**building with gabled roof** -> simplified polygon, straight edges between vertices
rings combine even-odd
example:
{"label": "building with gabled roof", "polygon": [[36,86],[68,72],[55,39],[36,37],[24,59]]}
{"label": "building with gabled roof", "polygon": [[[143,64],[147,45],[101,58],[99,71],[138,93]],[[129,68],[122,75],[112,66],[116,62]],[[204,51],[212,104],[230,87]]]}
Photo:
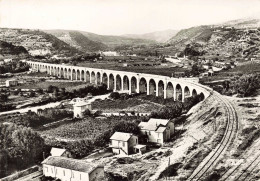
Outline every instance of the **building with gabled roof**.
{"label": "building with gabled roof", "polygon": [[175,134],[174,133],[174,123],[168,119],[158,119],[152,118],[147,122],[142,122],[138,125],[141,131],[141,134],[147,136],[147,142],[151,142],[158,143],[162,145],[163,145],[164,142],[170,139],[171,135]]}
{"label": "building with gabled roof", "polygon": [[43,175],[47,177],[51,177],[55,179],[59,179],[62,181],[78,181],[82,180],[87,181],[93,181],[104,176],[104,167],[91,163],[86,162],[81,160],[78,160],[70,158],[54,156],[50,156],[42,162],[43,168]]}
{"label": "building with gabled roof", "polygon": [[132,134],[133,133],[115,132],[110,138],[110,142],[109,147],[111,147],[113,152],[113,153],[125,155],[130,155],[128,154],[134,153],[134,145],[135,147],[138,143],[138,137]]}

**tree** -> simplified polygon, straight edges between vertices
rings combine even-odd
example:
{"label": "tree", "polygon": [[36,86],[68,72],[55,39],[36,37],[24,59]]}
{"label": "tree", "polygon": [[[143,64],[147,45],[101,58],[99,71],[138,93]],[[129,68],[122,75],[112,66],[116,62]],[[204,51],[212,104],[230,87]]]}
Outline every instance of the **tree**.
{"label": "tree", "polygon": [[155,111],[151,113],[151,117],[155,118],[166,119],[172,119],[177,117],[181,115],[183,107],[182,103],[178,102],[173,102],[175,103],[170,103],[165,106],[164,106],[157,111],[155,113]]}
{"label": "tree", "polygon": [[138,135],[140,132],[140,128],[137,126],[139,125],[134,122],[130,122],[122,121],[118,123],[114,126],[113,131],[114,132],[121,132],[132,133]]}
{"label": "tree", "polygon": [[6,94],[0,94],[0,102],[6,102],[8,99],[8,95]]}
{"label": "tree", "polygon": [[8,166],[8,152],[4,149],[0,149],[0,178],[5,177],[6,175],[7,170]]}
{"label": "tree", "polygon": [[260,81],[259,80],[260,76],[255,74],[245,74],[239,77],[236,77],[234,81],[231,82],[232,85],[231,85],[236,93],[242,94],[243,97],[250,96],[254,94],[257,89],[259,89],[260,86],[259,85]]}
{"label": "tree", "polygon": [[35,92],[31,90],[29,94],[30,97],[35,97]]}
{"label": "tree", "polygon": [[94,148],[92,141],[88,140],[82,140],[73,142],[67,146],[69,147],[68,148],[76,158],[81,158],[89,154]]}
{"label": "tree", "polygon": [[112,92],[109,97],[113,99],[119,99],[120,98],[120,94],[117,92]]}

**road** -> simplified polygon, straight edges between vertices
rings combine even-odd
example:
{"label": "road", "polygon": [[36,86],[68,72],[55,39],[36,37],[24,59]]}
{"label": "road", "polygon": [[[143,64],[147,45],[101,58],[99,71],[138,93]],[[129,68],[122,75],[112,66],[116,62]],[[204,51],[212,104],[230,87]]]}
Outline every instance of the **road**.
{"label": "road", "polygon": [[[58,101],[60,102],[49,103],[45,105],[30,107],[25,108],[17,109],[10,111],[0,112],[0,116],[1,115],[11,114],[16,112],[25,113],[29,111],[29,110],[33,112],[37,112],[38,109],[43,109],[56,107],[60,105],[63,101]],[[109,97],[110,93],[108,94],[103,95],[95,96],[87,101],[92,102],[93,102],[97,99],[99,99],[103,100]],[[120,90],[119,92],[121,93]]]}

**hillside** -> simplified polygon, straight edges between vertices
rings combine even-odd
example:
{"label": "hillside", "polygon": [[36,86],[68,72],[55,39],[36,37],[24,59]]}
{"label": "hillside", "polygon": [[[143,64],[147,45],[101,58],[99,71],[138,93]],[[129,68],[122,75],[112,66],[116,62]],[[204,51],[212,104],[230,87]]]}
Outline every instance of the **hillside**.
{"label": "hillside", "polygon": [[[179,32],[167,42],[173,47],[175,47],[180,53],[185,49],[187,45],[194,48],[197,52],[201,52],[204,56],[216,56],[220,58],[220,59],[228,57],[235,58],[260,58],[260,52],[259,48],[260,44],[260,28],[257,29],[259,21],[255,20],[256,19],[250,20],[246,19],[245,21],[239,20],[232,21],[218,25],[206,26],[200,26],[182,30]],[[244,27],[248,24],[247,28],[242,28],[240,27]],[[255,28],[252,28],[254,24]]]}
{"label": "hillside", "polygon": [[4,57],[5,58],[10,58],[25,57],[29,56],[28,52],[24,47],[20,46],[15,46],[10,43],[5,42],[0,40],[0,55]]}
{"label": "hillside", "polygon": [[174,36],[178,33],[178,30],[173,30],[169,29],[171,30],[158,31],[149,33],[141,34],[126,34],[122,36],[132,38],[143,39],[152,40],[157,42],[160,43],[164,43],[168,40]]}
{"label": "hillside", "polygon": [[207,42],[210,38],[213,32],[213,28],[212,30],[210,26],[196,26],[198,27],[193,27],[188,29],[184,29],[178,32],[177,34],[167,41],[167,43],[173,44],[177,46],[185,45],[194,42],[198,42],[203,43]]}
{"label": "hillside", "polygon": [[260,27],[260,19],[252,18],[244,18],[246,19],[231,20],[233,21],[224,22],[224,23],[217,25],[220,26],[231,26],[237,28],[255,28]]}
{"label": "hillside", "polygon": [[19,29],[0,28],[0,40],[10,43],[11,43],[16,46],[22,46],[32,55],[44,55],[63,54],[71,54],[76,53],[79,51],[52,35],[39,30]]}
{"label": "hillside", "polygon": [[[61,40],[64,41],[78,49],[84,49],[88,46],[90,50],[94,51],[101,50],[106,50],[113,49],[118,46],[125,45],[138,45],[151,44],[156,43],[155,41],[142,39],[137,39],[118,36],[102,35],[100,35],[83,31],[63,30],[47,30],[44,32],[51,34],[55,36]],[[83,39],[88,42],[82,42]]]}
{"label": "hillside", "polygon": [[94,51],[104,50],[108,47],[106,45],[100,42],[96,41],[94,41],[85,36],[81,33],[78,31],[60,30],[48,30],[44,32],[51,34],[61,40],[81,51],[85,52]]}

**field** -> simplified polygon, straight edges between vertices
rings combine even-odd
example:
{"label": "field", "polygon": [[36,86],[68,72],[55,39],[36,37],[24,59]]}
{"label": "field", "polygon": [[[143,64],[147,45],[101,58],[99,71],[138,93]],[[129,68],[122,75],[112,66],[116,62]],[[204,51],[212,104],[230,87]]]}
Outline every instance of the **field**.
{"label": "field", "polygon": [[[80,66],[94,68],[106,69],[115,70],[132,72],[141,73],[154,74],[168,76],[172,76],[172,73],[177,72],[182,72],[188,69],[186,69],[178,67],[162,66],[150,66],[152,65],[146,66],[133,66],[123,67],[123,64],[125,63],[112,62],[106,61],[102,61],[104,62],[96,63],[88,63],[86,62],[77,64],[77,66]],[[147,62],[147,64],[150,64],[154,62],[149,61],[151,62]],[[129,64],[131,65],[132,63],[128,63],[127,61],[128,66]],[[155,62],[153,63],[157,63],[159,62]],[[143,61],[142,63],[144,63]]]}
{"label": "field", "polygon": [[114,128],[112,127],[120,121],[116,119],[118,118],[97,119],[91,118],[89,117],[79,121],[72,121],[66,124],[61,125],[55,128],[50,129],[42,131],[39,131],[40,134],[46,136],[50,138],[54,138],[70,140],[85,139],[93,140],[99,135],[105,131],[110,130],[108,129]]}
{"label": "field", "polygon": [[202,82],[211,82],[216,81],[229,80],[234,76],[243,74],[258,73],[259,75],[260,71],[260,63],[252,63],[250,62],[243,65],[238,66],[232,69],[221,71],[216,73],[214,76],[204,77],[199,80]]}
{"label": "field", "polygon": [[98,100],[92,103],[93,109],[103,110],[101,111],[105,112],[111,112],[130,111],[134,111],[138,113],[143,113],[150,112],[156,110],[158,110],[161,106],[161,105],[144,100],[139,99],[135,98],[129,98],[131,99],[123,100],[120,99],[116,100],[107,99],[105,100]]}
{"label": "field", "polygon": [[43,89],[47,89],[50,85],[55,86],[59,88],[66,88],[67,91],[69,91],[73,89],[77,86],[83,85],[87,86],[87,83],[83,82],[37,82],[39,83],[29,84],[25,84],[14,87],[14,88],[18,89],[16,88],[27,89],[37,89],[39,88]]}

